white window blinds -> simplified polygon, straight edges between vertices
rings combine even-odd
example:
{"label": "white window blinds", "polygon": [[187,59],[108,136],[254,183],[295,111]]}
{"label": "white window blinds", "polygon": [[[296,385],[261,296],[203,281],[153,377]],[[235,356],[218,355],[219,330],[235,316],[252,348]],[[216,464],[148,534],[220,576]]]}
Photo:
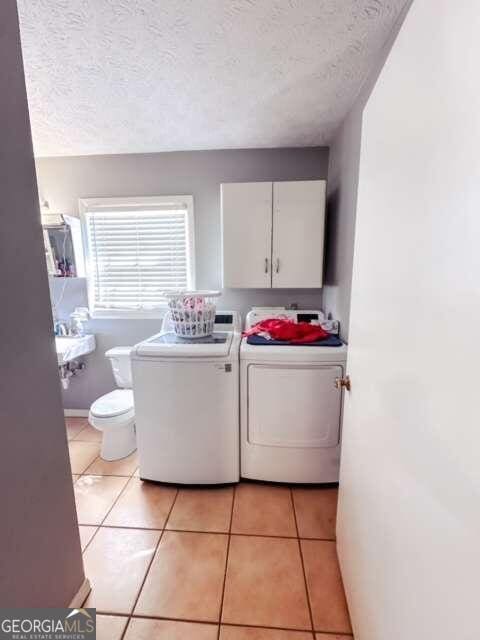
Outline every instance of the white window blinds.
{"label": "white window blinds", "polygon": [[86,211],[86,218],[89,252],[90,296],[94,310],[152,310],[165,304],[164,291],[190,288],[192,280],[188,206],[180,204],[170,205],[162,207],[138,207],[124,208],[104,206]]}

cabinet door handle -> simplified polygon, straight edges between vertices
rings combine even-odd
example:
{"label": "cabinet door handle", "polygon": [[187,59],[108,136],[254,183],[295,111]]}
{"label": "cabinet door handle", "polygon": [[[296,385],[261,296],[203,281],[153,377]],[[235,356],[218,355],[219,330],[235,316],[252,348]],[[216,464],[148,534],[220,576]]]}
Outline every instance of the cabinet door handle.
{"label": "cabinet door handle", "polygon": [[269,263],[268,258],[265,258],[265,264],[264,268],[265,274],[268,274],[268,269]]}
{"label": "cabinet door handle", "polygon": [[278,275],[280,268],[280,261],[278,257],[276,260],[276,264],[275,271]]}

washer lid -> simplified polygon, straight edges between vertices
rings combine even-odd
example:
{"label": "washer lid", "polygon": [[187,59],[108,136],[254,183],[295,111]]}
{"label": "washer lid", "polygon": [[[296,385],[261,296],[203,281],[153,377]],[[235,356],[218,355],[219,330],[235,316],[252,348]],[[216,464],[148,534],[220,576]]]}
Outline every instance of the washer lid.
{"label": "washer lid", "polygon": [[162,357],[220,357],[229,355],[233,335],[233,332],[215,332],[210,336],[199,338],[183,338],[172,332],[166,332],[154,336],[136,345],[135,352],[137,356]]}
{"label": "washer lid", "polygon": [[90,411],[93,416],[100,418],[106,418],[118,416],[133,410],[134,408],[134,404],[133,391],[130,389],[117,389],[98,398],[91,406]]}

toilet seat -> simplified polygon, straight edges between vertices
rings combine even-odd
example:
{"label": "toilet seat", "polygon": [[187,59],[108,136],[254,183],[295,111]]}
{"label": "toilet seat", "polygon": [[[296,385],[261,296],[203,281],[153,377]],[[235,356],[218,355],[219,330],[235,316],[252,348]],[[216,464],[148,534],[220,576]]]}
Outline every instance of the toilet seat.
{"label": "toilet seat", "polygon": [[98,398],[92,405],[90,409],[91,415],[96,418],[105,419],[121,416],[130,412],[133,419],[134,415],[134,401],[132,389],[117,389]]}

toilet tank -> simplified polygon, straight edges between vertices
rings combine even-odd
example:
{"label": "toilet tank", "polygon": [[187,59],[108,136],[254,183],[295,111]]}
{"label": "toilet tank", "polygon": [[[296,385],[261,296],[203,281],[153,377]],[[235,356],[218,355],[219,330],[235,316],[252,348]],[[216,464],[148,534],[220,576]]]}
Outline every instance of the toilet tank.
{"label": "toilet tank", "polygon": [[110,359],[110,361],[117,386],[121,388],[132,388],[132,378],[130,356],[131,347],[116,347],[106,351],[105,356]]}

